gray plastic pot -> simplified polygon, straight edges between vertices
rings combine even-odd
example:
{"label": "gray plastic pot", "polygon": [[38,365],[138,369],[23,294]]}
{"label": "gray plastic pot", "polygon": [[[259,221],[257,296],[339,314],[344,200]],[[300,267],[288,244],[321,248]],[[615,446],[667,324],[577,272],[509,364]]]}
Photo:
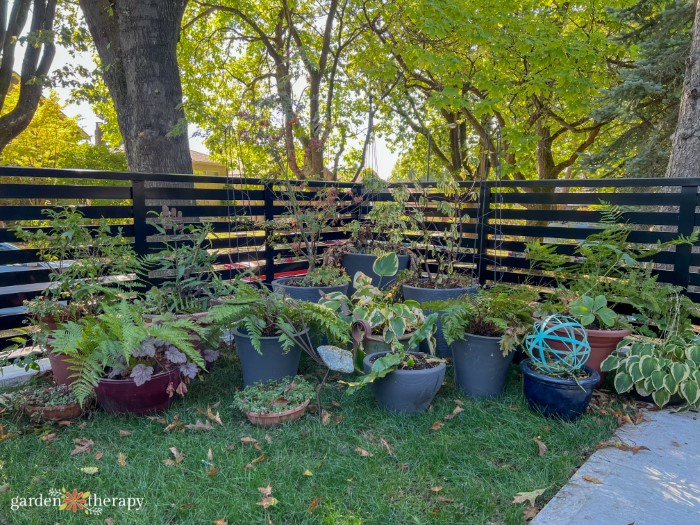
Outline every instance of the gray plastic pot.
{"label": "gray plastic pot", "polygon": [[287,284],[291,279],[299,279],[299,277],[285,277],[271,281],[273,291],[281,293],[293,299],[316,303],[320,301],[321,297],[321,293],[341,292],[347,294],[349,282],[342,285],[330,286],[313,287],[295,286]]}
{"label": "gray plastic pot", "polygon": [[[366,355],[383,352],[384,353],[391,351],[390,345],[383,340],[383,337],[374,335],[370,335],[365,337],[363,341],[363,349]],[[398,339],[403,344],[404,348],[408,350],[407,344],[414,333],[409,333]]]}
{"label": "gray plastic pot", "polygon": [[[433,400],[443,383],[446,369],[445,363],[440,363],[433,368],[421,370],[395,370],[384,377],[376,380],[371,385],[378,405],[387,410],[397,413],[408,414],[425,411]],[[365,356],[363,363],[364,372],[368,373],[371,369],[373,361],[388,353],[382,352]],[[412,354],[419,355],[413,351]]]}
{"label": "gray plastic pot", "polygon": [[500,349],[500,337],[489,337],[470,334],[465,334],[465,339],[453,342],[451,346],[453,358],[456,385],[466,394],[473,397],[495,397],[502,394],[505,386],[508,370],[515,352],[510,352],[507,356],[503,356]]}
{"label": "gray plastic pot", "polygon": [[[381,277],[374,273],[373,265],[378,256],[372,254],[348,253],[343,256],[342,260],[342,264],[351,280],[348,292],[349,296],[354,293],[353,281],[356,273],[360,271],[372,279],[372,285],[386,288],[395,281],[395,277]],[[398,255],[398,272],[408,268],[411,258],[407,255]]]}
{"label": "gray plastic pot", "polygon": [[266,383],[270,381],[297,375],[302,350],[297,346],[285,353],[278,337],[263,337],[261,344],[261,353],[256,352],[249,335],[236,329],[232,330],[236,349],[241,365],[244,386],[249,386],[258,383]]}
{"label": "gray plastic pot", "polygon": [[[477,290],[477,286],[472,286],[461,288],[425,288],[403,285],[403,294],[405,300],[414,300],[420,303],[435,301],[440,301],[459,298],[466,294],[475,294]],[[436,345],[435,354],[440,357],[451,357],[451,350],[445,339],[443,329],[441,316],[437,322],[435,335]],[[429,353],[429,349],[427,341],[423,341],[420,346],[420,350],[425,353]],[[427,316],[435,312],[432,309],[424,309],[424,312]]]}

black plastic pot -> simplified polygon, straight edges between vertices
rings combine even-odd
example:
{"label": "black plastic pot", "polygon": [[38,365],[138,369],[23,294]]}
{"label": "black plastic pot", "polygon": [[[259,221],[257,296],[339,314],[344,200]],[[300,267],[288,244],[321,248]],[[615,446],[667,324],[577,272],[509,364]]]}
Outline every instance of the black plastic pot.
{"label": "black plastic pot", "polygon": [[[350,279],[348,294],[351,295],[355,292],[353,285],[355,274],[360,271],[372,279],[372,284],[382,288],[386,288],[395,281],[395,277],[381,277],[373,272],[373,265],[378,256],[372,254],[350,253],[344,255],[342,259],[342,265]],[[411,258],[407,255],[398,255],[398,272],[408,268]]]}
{"label": "black plastic pot", "polygon": [[98,403],[107,413],[128,413],[140,415],[167,410],[175,396],[169,395],[168,390],[171,385],[174,390],[179,385],[180,379],[179,368],[153,375],[151,379],[140,386],[136,385],[133,379],[100,379],[95,389],[95,395]]}
{"label": "black plastic pot", "polygon": [[266,383],[270,381],[297,375],[302,350],[297,346],[285,352],[278,337],[263,337],[261,344],[261,353],[256,352],[249,335],[234,328],[232,332],[234,338],[235,346],[241,365],[244,386],[249,386],[258,383]]}
{"label": "black plastic pot", "polygon": [[456,385],[466,394],[473,397],[495,397],[503,393],[507,377],[508,369],[512,361],[514,352],[510,352],[506,357],[502,355],[500,347],[500,337],[489,337],[470,334],[465,334],[465,340],[454,341],[451,345]]}
{"label": "black plastic pot", "polygon": [[600,377],[597,371],[586,365],[583,369],[589,374],[588,378],[576,380],[557,378],[542,374],[530,367],[530,358],[520,362],[520,368],[523,374],[523,386],[525,398],[532,409],[541,413],[547,417],[554,417],[569,421],[576,419],[585,411],[591,399],[593,390]]}
{"label": "black plastic pot", "polygon": [[[366,355],[381,353],[386,353],[392,350],[389,344],[385,342],[382,336],[371,335],[364,338],[363,343],[363,349]],[[403,345],[406,350],[408,350],[408,342],[414,333],[408,333],[398,339]]]}
{"label": "black plastic pot", "polygon": [[[478,287],[474,286],[459,288],[425,288],[403,285],[403,294],[405,300],[414,300],[420,303],[457,299],[466,294],[475,294]],[[451,350],[445,339],[443,330],[442,319],[438,318],[435,335],[436,345],[435,352],[438,357],[452,357]],[[429,349],[427,341],[423,341],[420,346],[420,350],[425,353],[429,353]],[[427,316],[435,312],[432,309],[424,309],[423,311]]]}
{"label": "black plastic pot", "polygon": [[273,291],[279,292],[293,299],[307,301],[307,302],[318,303],[321,298],[321,293],[341,292],[347,294],[349,283],[333,286],[311,287],[297,286],[286,284],[291,280],[300,278],[298,277],[285,277],[271,281]]}
{"label": "black plastic pot", "polygon": [[[444,380],[446,367],[444,363],[439,363],[434,368],[419,370],[395,370],[384,377],[376,380],[371,385],[377,403],[382,407],[390,411],[403,414],[407,414],[419,412],[426,410],[441,387]],[[387,353],[386,351],[366,356],[363,362],[364,372],[368,374],[374,361]],[[416,355],[421,354],[411,352]]]}

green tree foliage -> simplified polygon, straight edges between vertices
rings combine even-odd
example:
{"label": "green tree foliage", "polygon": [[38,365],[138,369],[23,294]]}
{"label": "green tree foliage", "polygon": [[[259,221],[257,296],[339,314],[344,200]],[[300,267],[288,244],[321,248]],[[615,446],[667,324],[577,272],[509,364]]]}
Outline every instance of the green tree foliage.
{"label": "green tree foliage", "polygon": [[623,33],[618,37],[620,41],[632,47],[635,57],[634,61],[621,64],[619,84],[608,91],[605,103],[596,113],[598,119],[615,121],[617,137],[598,154],[591,157],[587,163],[595,169],[602,169],[608,175],[621,174],[636,177],[664,177],[670,151],[670,139],[678,120],[678,108],[683,85],[684,72],[690,47],[690,34],[694,13],[694,5],[687,0],[642,0],[628,8],[617,10],[614,14],[623,25]]}
{"label": "green tree foliage", "polygon": [[560,177],[606,134],[607,120],[597,120],[592,115],[601,90],[615,85],[620,65],[626,61],[628,53],[623,44],[609,37],[618,31],[619,23],[606,8],[623,6],[630,2],[597,0],[584,3],[557,3],[546,0],[520,0],[509,2],[507,9],[501,1],[491,0],[476,3],[450,0],[412,0],[378,5],[372,11],[366,10],[367,21],[376,37],[371,54],[379,58],[367,62],[366,71],[384,87],[383,108],[394,120],[397,139],[407,150],[412,147],[415,132],[431,138],[433,155],[455,176],[474,177],[496,165],[499,154],[504,162],[504,174],[515,179]]}
{"label": "green tree foliage", "polygon": [[367,103],[364,96],[366,89],[364,79],[357,74],[357,45],[364,29],[358,7],[350,0],[332,0],[325,2],[275,0],[240,3],[227,0],[194,2],[185,16],[185,34],[180,49],[188,115],[208,134],[207,146],[222,160],[234,159],[246,171],[259,177],[287,172],[295,178],[321,178],[332,179],[356,169],[361,156],[352,141],[361,135]]}

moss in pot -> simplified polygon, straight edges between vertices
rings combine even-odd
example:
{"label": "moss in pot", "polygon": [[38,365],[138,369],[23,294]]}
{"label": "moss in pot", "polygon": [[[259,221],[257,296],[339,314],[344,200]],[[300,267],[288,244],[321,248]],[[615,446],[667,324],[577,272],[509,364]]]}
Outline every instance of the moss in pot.
{"label": "moss in pot", "polygon": [[273,426],[299,419],[304,413],[310,401],[315,394],[315,388],[301,376],[295,376],[249,386],[236,393],[234,399],[234,406],[241,410],[252,424],[263,426]]}
{"label": "moss in pot", "polygon": [[31,416],[35,415],[41,419],[53,421],[75,419],[83,414],[83,410],[74,393],[68,385],[37,385],[27,387],[22,390],[23,398],[25,409]]}

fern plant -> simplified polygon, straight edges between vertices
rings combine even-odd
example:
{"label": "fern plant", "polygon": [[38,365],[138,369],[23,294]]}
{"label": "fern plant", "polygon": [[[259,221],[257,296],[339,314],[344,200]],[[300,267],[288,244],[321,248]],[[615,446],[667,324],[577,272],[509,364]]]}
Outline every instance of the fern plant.
{"label": "fern plant", "polygon": [[210,325],[209,329],[217,332],[234,328],[241,329],[249,335],[254,348],[261,354],[262,337],[278,337],[283,348],[287,351],[298,345],[308,353],[314,355],[315,351],[311,338],[312,334],[326,334],[330,343],[342,346],[350,343],[349,324],[338,316],[334,311],[320,304],[294,300],[281,294],[273,292],[264,287],[255,286],[241,281],[235,285],[232,297],[224,299],[221,304],[213,306],[209,311],[205,321]]}
{"label": "fern plant", "polygon": [[[646,246],[636,244],[628,241],[633,228],[623,220],[623,208],[602,201],[600,209],[601,219],[599,224],[602,230],[590,235],[576,247],[573,257],[557,253],[557,246],[543,244],[538,240],[527,243],[526,252],[532,268],[548,272],[556,279],[557,288],[550,298],[548,306],[550,311],[574,316],[595,328],[612,328],[629,326],[629,320],[623,315],[618,315],[618,305],[627,305],[632,311],[632,317],[642,325],[650,323],[663,327],[667,322],[666,315],[675,303],[676,288],[658,283],[653,271],[653,263],[648,259],[668,248],[698,242],[698,233]],[[691,316],[698,308],[687,299],[682,302],[683,313],[688,325]],[[603,316],[594,313],[592,307],[604,304]]]}
{"label": "fern plant", "polygon": [[458,340],[463,340],[467,334],[495,337],[500,337],[500,347],[504,356],[514,350],[517,345],[521,344],[534,323],[533,313],[536,302],[539,298],[539,292],[525,285],[511,285],[499,284],[489,288],[480,289],[475,295],[468,295],[447,307],[442,316],[445,338],[448,344]]}
{"label": "fern plant", "polygon": [[187,392],[186,383],[195,377],[199,369],[205,366],[204,358],[192,343],[192,334],[200,334],[202,330],[200,326],[188,319],[163,320],[153,324],[147,324],[143,319],[143,311],[139,306],[123,301],[114,305],[105,305],[103,313],[62,324],[50,334],[51,351],[66,355],[71,377],[75,380],[72,387],[81,405],[92,393],[101,378],[121,379],[132,378],[138,387],[157,373],[178,369],[181,381],[173,391],[183,395]]}

